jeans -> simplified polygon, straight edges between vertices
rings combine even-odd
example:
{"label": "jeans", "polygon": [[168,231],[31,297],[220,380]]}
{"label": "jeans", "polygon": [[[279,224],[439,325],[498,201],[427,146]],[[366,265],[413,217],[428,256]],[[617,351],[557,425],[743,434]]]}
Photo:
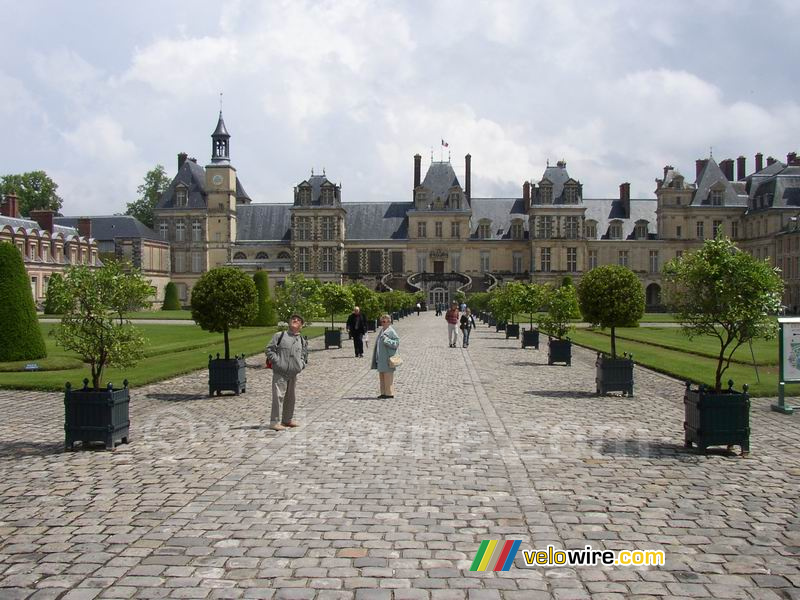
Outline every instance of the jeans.
{"label": "jeans", "polygon": [[469,328],[465,328],[463,329],[462,330],[462,345],[466,347],[467,346],[469,345],[469,340],[471,329]]}

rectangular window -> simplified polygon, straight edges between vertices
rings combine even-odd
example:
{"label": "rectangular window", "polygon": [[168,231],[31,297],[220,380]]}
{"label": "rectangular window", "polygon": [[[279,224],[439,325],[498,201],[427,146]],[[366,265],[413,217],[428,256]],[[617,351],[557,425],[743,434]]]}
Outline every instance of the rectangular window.
{"label": "rectangular window", "polygon": [[622,239],[623,235],[623,229],[621,224],[617,223],[614,223],[609,226],[609,239]]}
{"label": "rectangular window", "polygon": [[541,248],[540,253],[540,270],[543,272],[551,272],[551,250],[548,246],[548,248]]}
{"label": "rectangular window", "polygon": [[629,260],[629,251],[625,250],[619,250],[618,253],[618,264],[621,266],[628,266]]}
{"label": "rectangular window", "polygon": [[682,237],[682,227],[681,225],[677,225],[676,228],[676,237],[677,239],[681,239]]}
{"label": "rectangular window", "polygon": [[451,269],[456,272],[460,272],[460,253],[450,253],[451,265]]}
{"label": "rectangular window", "polygon": [[657,273],[660,271],[659,256],[659,250],[649,250],[649,269],[651,273]]}
{"label": "rectangular window", "polygon": [[426,222],[418,222],[417,233],[417,237],[420,238],[425,238],[427,237],[427,233]]}
{"label": "rectangular window", "polygon": [[306,241],[311,239],[311,225],[309,217],[298,217],[296,221],[296,226],[297,240],[302,241]]}
{"label": "rectangular window", "polygon": [[165,221],[160,221],[159,224],[159,235],[160,239],[164,240],[168,240],[168,223]]}
{"label": "rectangular window", "polygon": [[490,238],[490,225],[487,223],[481,223],[478,228],[478,237],[481,239],[486,239]]}
{"label": "rectangular window", "polygon": [[572,272],[577,272],[577,248],[573,247],[567,247],[567,271]]}
{"label": "rectangular window", "polygon": [[353,251],[348,251],[347,254],[346,265],[347,263],[347,272],[351,274],[356,274],[360,272],[360,251],[357,250]]}
{"label": "rectangular window", "polygon": [[523,272],[522,263],[522,252],[513,252],[512,257],[512,273],[518,274]]}
{"label": "rectangular window", "polygon": [[512,239],[516,239],[519,240],[524,239],[524,226],[522,221],[516,220],[511,224],[511,235]]}
{"label": "rectangular window", "polygon": [[451,222],[451,237],[457,239],[461,238],[460,237],[460,223],[458,222]]}
{"label": "rectangular window", "polygon": [[438,221],[436,222],[435,223],[435,237],[438,238],[442,238],[443,236],[443,226],[442,222]]}
{"label": "rectangular window", "polygon": [[566,238],[571,239],[577,239],[579,230],[580,221],[579,217],[575,216],[569,216],[565,218],[565,234]]}
{"label": "rectangular window", "polygon": [[380,250],[370,250],[368,253],[368,269],[370,273],[379,273],[383,272],[382,263],[382,258],[383,252]]}
{"label": "rectangular window", "polygon": [[185,272],[185,252],[174,252],[174,271],[177,273],[181,273]]}
{"label": "rectangular window", "polygon": [[202,254],[199,252],[192,252],[192,272],[197,273],[202,272]]}
{"label": "rectangular window", "polygon": [[647,235],[647,224],[637,224],[635,227],[635,239],[646,239]]}
{"label": "rectangular window", "polygon": [[34,299],[37,298],[37,281],[38,283],[37,277],[34,276],[30,278],[30,282],[32,294]]}
{"label": "rectangular window", "polygon": [[702,221],[697,221],[696,224],[696,237],[701,240],[704,239],[704,222]]}
{"label": "rectangular window", "polygon": [[198,242],[202,241],[202,223],[198,220],[194,220],[192,223],[192,239],[194,242]]}
{"label": "rectangular window", "polygon": [[598,266],[598,250],[588,250],[588,271]]}
{"label": "rectangular window", "polygon": [[186,225],[183,220],[176,221],[175,240],[181,242],[185,240],[185,233]]}
{"label": "rectangular window", "polygon": [[734,239],[738,239],[738,227],[739,223],[736,221],[732,221],[730,225],[731,229],[731,238]]}
{"label": "rectangular window", "polygon": [[480,270],[483,272],[490,272],[490,255],[489,251],[480,251]]}
{"label": "rectangular window", "polygon": [[391,269],[393,273],[404,273],[404,253],[401,251],[393,251],[390,253],[391,265]]}
{"label": "rectangular window", "polygon": [[543,239],[548,239],[553,237],[553,216],[542,216],[537,219],[537,237]]}
{"label": "rectangular window", "polygon": [[310,272],[310,248],[306,247],[302,247],[298,249],[298,265],[299,271],[304,272]]}
{"label": "rectangular window", "polygon": [[418,253],[417,256],[417,268],[418,272],[426,272],[427,268],[427,258],[424,254]]}
{"label": "rectangular window", "polygon": [[330,216],[322,217],[322,239],[328,241],[335,239],[336,229],[335,217]]}
{"label": "rectangular window", "polygon": [[714,238],[716,238],[718,234],[721,231],[722,227],[722,220],[714,220],[712,224],[712,233]]}
{"label": "rectangular window", "polygon": [[334,248],[330,247],[325,247],[321,249],[322,272],[334,272]]}

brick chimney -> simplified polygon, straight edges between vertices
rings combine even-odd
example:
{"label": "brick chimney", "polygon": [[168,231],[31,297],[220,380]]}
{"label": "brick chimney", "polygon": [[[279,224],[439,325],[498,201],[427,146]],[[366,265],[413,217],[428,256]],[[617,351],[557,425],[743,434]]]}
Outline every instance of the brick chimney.
{"label": "brick chimney", "polygon": [[182,152],[177,155],[178,159],[178,169],[179,171],[187,159],[188,158],[188,154],[184,152]]}
{"label": "brick chimney", "polygon": [[787,154],[787,166],[796,166],[800,165],[800,160],[798,160],[797,154],[796,152],[792,152]]}
{"label": "brick chimney", "polygon": [[701,174],[708,162],[708,159],[696,159],[696,181],[699,181]]}
{"label": "brick chimney", "polygon": [[524,209],[526,212],[530,209],[531,203],[530,190],[531,192],[530,184],[528,181],[524,181],[522,188],[523,192],[523,197]]}
{"label": "brick chimney", "polygon": [[54,211],[50,210],[34,210],[30,212],[30,218],[38,223],[43,230],[46,230],[52,234],[54,231]]}
{"label": "brick chimney", "polygon": [[763,168],[763,154],[759,152],[755,156],[755,171],[758,172],[762,170]]}
{"label": "brick chimney", "polygon": [[414,158],[414,189],[420,185],[421,181],[421,155],[415,153]]}
{"label": "brick chimney", "polygon": [[15,193],[11,191],[11,193],[5,196],[5,202],[0,204],[0,214],[7,217],[15,218],[19,218],[18,207],[18,199]]}
{"label": "brick chimney", "polygon": [[471,155],[467,154],[465,157],[465,194],[468,201],[471,197]]}
{"label": "brick chimney", "polygon": [[767,158],[767,165],[768,167],[775,163],[776,161],[775,157],[769,156]]}
{"label": "brick chimney", "polygon": [[734,173],[734,161],[731,159],[724,159],[719,164],[720,168],[728,181],[733,181]]}
{"label": "brick chimney", "polygon": [[744,180],[746,177],[746,158],[743,156],[739,156],[737,159],[737,180],[740,181]]}
{"label": "brick chimney", "polygon": [[77,227],[78,232],[81,237],[90,238],[91,236],[91,231],[92,227],[91,223],[91,219],[87,217],[82,217],[77,220]]}
{"label": "brick chimney", "polygon": [[621,202],[624,212],[624,218],[630,218],[630,183],[625,182],[619,185],[619,198]]}

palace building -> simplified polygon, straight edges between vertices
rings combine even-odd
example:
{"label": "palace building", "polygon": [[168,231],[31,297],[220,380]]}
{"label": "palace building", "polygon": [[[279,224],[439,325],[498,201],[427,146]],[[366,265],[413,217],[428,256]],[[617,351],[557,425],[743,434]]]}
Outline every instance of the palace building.
{"label": "palace building", "polygon": [[446,301],[456,290],[483,291],[500,282],[514,279],[558,283],[568,274],[574,279],[598,265],[612,263],[628,266],[642,279],[649,310],[661,309],[661,269],[665,262],[697,246],[721,230],[758,258],[769,259],[782,269],[787,286],[785,305],[800,305],[799,238],[797,217],[800,213],[800,162],[795,153],[788,154],[786,163],[756,155],[754,172],[746,174],[746,158],[732,159],[716,162],[713,157],[697,161],[692,183],[670,165],[655,182],[654,198],[630,198],[630,184],[621,182],[617,198],[600,198],[587,196],[580,181],[569,174],[565,160],[545,167],[542,175],[521,183],[519,198],[488,198],[474,195],[471,184],[472,156],[466,154],[464,174],[456,173],[449,161],[431,162],[422,177],[422,158],[413,156],[413,184],[408,198],[390,202],[343,202],[342,189],[324,174],[313,174],[287,192],[287,203],[254,203],[242,185],[231,161],[229,136],[221,111],[212,139],[211,162],[204,167],[183,153],[178,155],[178,172],[155,208],[156,233],[170,245],[170,279],[177,284],[183,302],[188,302],[192,287],[202,273],[215,266],[232,265],[249,272],[266,269],[274,286],[294,271],[325,281],[343,282],[358,281],[376,289],[424,290],[429,302]]}

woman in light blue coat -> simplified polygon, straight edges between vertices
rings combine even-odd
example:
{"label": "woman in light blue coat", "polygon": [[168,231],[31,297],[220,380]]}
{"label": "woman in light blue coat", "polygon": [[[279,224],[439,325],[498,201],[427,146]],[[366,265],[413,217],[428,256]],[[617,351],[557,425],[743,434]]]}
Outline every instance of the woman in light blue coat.
{"label": "woman in light blue coat", "polygon": [[394,398],[393,381],[395,368],[389,365],[389,358],[395,355],[399,346],[400,340],[398,335],[391,325],[391,317],[385,314],[380,317],[380,324],[382,328],[378,333],[374,344],[371,364],[371,368],[377,370],[379,374],[381,394],[377,398]]}

